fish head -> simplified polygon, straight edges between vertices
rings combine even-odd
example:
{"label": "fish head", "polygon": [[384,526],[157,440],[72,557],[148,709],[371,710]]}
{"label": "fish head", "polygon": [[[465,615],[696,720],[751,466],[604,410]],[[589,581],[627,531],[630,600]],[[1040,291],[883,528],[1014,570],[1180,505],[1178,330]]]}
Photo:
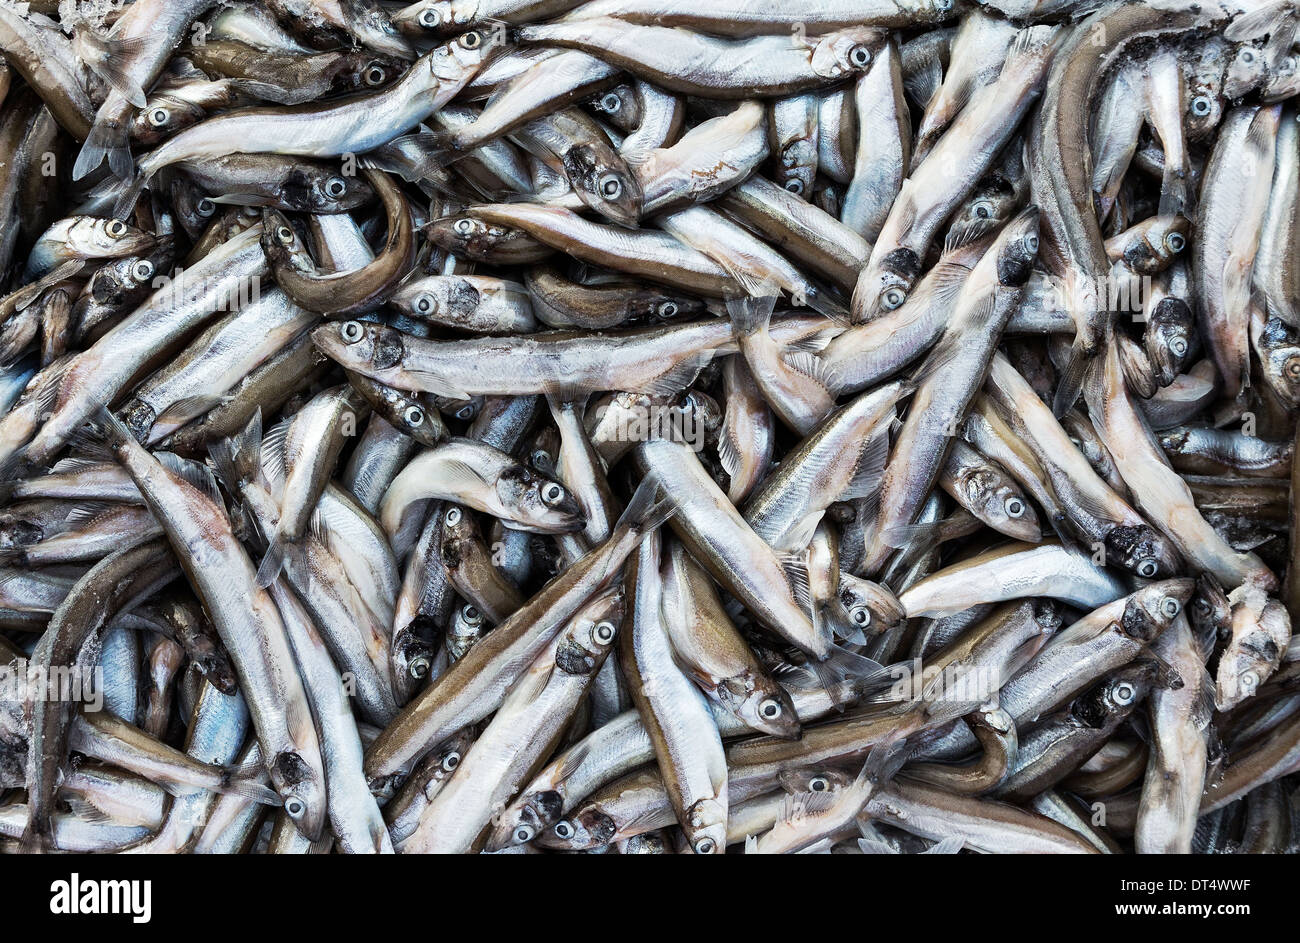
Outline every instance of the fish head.
{"label": "fish head", "polygon": [[427,54],[431,76],[435,82],[451,84],[461,82],[479,70],[487,59],[507,44],[508,38],[504,24],[494,24],[492,28],[473,29],[463,33],[451,41]]}
{"label": "fish head", "polygon": [[708,855],[725,853],[727,812],[726,804],[710,797],[699,800],[686,810],[682,827],[694,854]]}
{"label": "fish head", "polygon": [[539,844],[546,848],[573,851],[592,850],[609,844],[618,832],[618,827],[614,819],[596,806],[587,806],[576,810],[567,817],[559,819],[548,831],[539,836]]}
{"label": "fish head", "polygon": [[136,256],[148,251],[153,246],[156,237],[121,220],[92,217],[81,217],[76,219],[67,231],[66,242],[77,254],[90,257],[111,256]]}
{"label": "fish head", "polygon": [[493,826],[486,845],[487,850],[496,851],[509,847],[527,844],[554,826],[563,813],[563,798],[559,792],[553,789],[544,789],[534,792],[526,792],[500,814]]}
{"label": "fish head", "polygon": [[1190,578],[1174,578],[1153,583],[1131,594],[1127,599],[1118,629],[1131,638],[1145,642],[1150,642],[1160,635],[1184,609],[1195,588],[1195,581]]}
{"label": "fish head", "polygon": [[1232,614],[1231,605],[1223,589],[1212,575],[1206,573],[1198,577],[1195,590],[1188,608],[1188,617],[1195,635],[1199,638],[1214,640],[1227,635],[1230,630],[1232,622]]}
{"label": "fish head", "polygon": [[1222,93],[1228,100],[1235,100],[1241,98],[1261,85],[1268,74],[1268,64],[1263,52],[1263,39],[1239,44],[1228,65],[1224,76]]}
{"label": "fish head", "polygon": [[268,207],[262,210],[263,226],[261,244],[269,262],[273,268],[289,267],[302,271],[314,271],[316,267],[306,247],[305,241],[286,215],[276,208]]}
{"label": "fish head", "polygon": [[644,110],[640,96],[633,85],[623,84],[607,90],[589,99],[589,105],[607,121],[623,132],[631,131],[640,126],[644,114]]}
{"label": "fish head", "polygon": [[586,516],[577,498],[557,480],[534,471],[523,464],[516,464],[497,476],[496,492],[505,507],[510,508],[514,516],[511,522],[522,529],[543,533],[572,533],[585,527]]}
{"label": "fish head", "polygon": [[431,221],[422,228],[429,239],[438,247],[453,254],[477,260],[486,260],[516,241],[530,239],[521,230],[489,223],[467,213],[461,213]]}
{"label": "fish head", "polygon": [[285,176],[277,196],[281,207],[297,212],[330,214],[342,212],[373,201],[375,194],[373,188],[365,179],[357,176],[347,176],[330,167],[297,162]]}
{"label": "fish head", "polygon": [[1150,314],[1144,344],[1148,358],[1155,369],[1157,382],[1162,386],[1167,386],[1186,369],[1197,352],[1199,335],[1195,326],[1195,319],[1190,307],[1183,299],[1167,296],[1159,301]]}
{"label": "fish head", "polygon": [[304,836],[315,842],[322,834],[327,818],[327,805],[325,787],[320,771],[311,768],[297,752],[281,752],[269,767],[270,779],[283,800],[285,813]]}
{"label": "fish head", "polygon": [[886,253],[879,261],[872,260],[860,275],[853,293],[852,306],[854,323],[866,323],[902,306],[907,299],[922,268],[921,260],[914,251],[908,248],[898,248]]}
{"label": "fish head", "polygon": [[625,613],[624,593],[621,584],[603,591],[587,602],[569,622],[562,634],[556,657],[556,667],[567,674],[589,675],[598,670],[615,641]]}
{"label": "fish head", "polygon": [[825,78],[838,78],[867,71],[889,41],[889,32],[882,29],[858,26],[842,29],[817,38],[811,52],[810,64],[814,73]]}
{"label": "fish head", "polygon": [[476,20],[480,0],[422,0],[391,13],[391,18],[394,26],[405,35],[417,38],[431,36],[446,36],[464,28]]}
{"label": "fish head", "polygon": [[1283,402],[1293,407],[1300,405],[1300,335],[1280,318],[1269,316],[1260,334],[1258,345],[1262,372],[1269,386]]}
{"label": "fish head", "polygon": [[152,146],[184,129],[197,123],[206,116],[206,110],[196,103],[164,95],[159,95],[152,98],[144,109],[136,114],[131,123],[130,137],[141,145]]}
{"label": "fish head", "polygon": [[638,222],[644,197],[641,185],[622,160],[610,148],[586,143],[579,143],[563,152],[562,161],[566,175],[577,192],[585,197],[585,201],[608,219],[626,227],[635,228]]}
{"label": "fish head", "polygon": [[1111,721],[1128,715],[1147,695],[1158,673],[1157,663],[1153,659],[1141,658],[1106,676],[1074,700],[1070,708],[1071,715],[1088,726],[1097,729],[1103,728]]}
{"label": "fish head", "polygon": [[1115,554],[1121,565],[1143,579],[1156,579],[1169,576],[1176,572],[1180,564],[1178,556],[1167,539],[1146,524],[1120,525],[1110,529],[1105,538],[1105,545],[1108,552]]}
{"label": "fish head", "polygon": [[403,335],[398,331],[379,323],[356,321],[341,321],[324,323],[312,331],[312,338],[317,347],[346,368],[362,372],[387,370],[400,365],[404,355]]}
{"label": "fish head", "polygon": [[458,276],[433,276],[410,281],[401,287],[390,300],[391,304],[410,316],[422,320],[457,321],[462,320],[473,314],[482,302],[482,294],[472,281]]}
{"label": "fish head", "polygon": [[781,739],[797,739],[801,731],[801,724],[792,700],[784,688],[769,677],[748,670],[741,676],[727,679],[717,688],[720,702],[753,729]]}
{"label": "fish head", "polygon": [[346,60],[346,67],[341,73],[339,77],[343,84],[359,90],[369,90],[383,87],[402,75],[408,66],[400,57],[378,53],[367,50],[351,54]]}
{"label": "fish head", "polygon": [[996,253],[998,281],[1000,285],[1011,287],[1024,286],[1029,280],[1039,249],[1039,210],[1035,204],[1027,207],[1005,226],[989,250]]}
{"label": "fish head", "polygon": [[905,612],[897,597],[887,586],[846,573],[840,573],[838,589],[828,610],[833,626],[842,637],[882,634],[900,625],[905,617]]}
{"label": "fish head", "polygon": [[1247,592],[1244,599],[1232,608],[1231,637],[1220,658],[1215,680],[1215,707],[1221,711],[1228,710],[1255,694],[1259,687],[1278,668],[1291,634],[1290,618],[1285,608],[1275,600],[1263,596],[1262,591]]}

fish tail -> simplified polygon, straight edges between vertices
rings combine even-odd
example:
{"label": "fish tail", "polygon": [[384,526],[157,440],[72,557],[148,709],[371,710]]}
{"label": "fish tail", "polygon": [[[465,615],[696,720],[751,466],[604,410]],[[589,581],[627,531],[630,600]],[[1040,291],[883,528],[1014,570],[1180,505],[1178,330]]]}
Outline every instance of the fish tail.
{"label": "fish tail", "polygon": [[271,538],[266,552],[263,557],[256,574],[258,585],[264,588],[271,585],[279,575],[283,568],[286,539],[282,533],[278,523]]}
{"label": "fish tail", "polygon": [[95,170],[107,159],[112,172],[121,178],[129,179],[134,171],[134,164],[128,145],[128,128],[115,118],[99,118],[92,126],[74,165],[73,180],[80,180]]}
{"label": "fish tail", "polygon": [[731,320],[734,334],[738,337],[745,337],[766,332],[776,303],[775,293],[754,297],[748,295],[728,297],[726,301],[726,308]]}
{"label": "fish tail", "polygon": [[1083,339],[1077,336],[1071,347],[1067,363],[1060,376],[1053,402],[1053,412],[1056,418],[1060,419],[1073,407],[1081,392],[1084,376],[1091,356]]}
{"label": "fish tail", "polygon": [[826,659],[809,663],[820,683],[830,695],[837,709],[842,710],[881,682],[890,680],[889,670],[874,660],[837,645],[832,645]]}
{"label": "fish tail", "polygon": [[627,506],[615,525],[615,530],[626,528],[644,534],[650,533],[669,519],[676,512],[676,503],[667,495],[659,496],[660,486],[657,476],[647,475],[638,486]]}

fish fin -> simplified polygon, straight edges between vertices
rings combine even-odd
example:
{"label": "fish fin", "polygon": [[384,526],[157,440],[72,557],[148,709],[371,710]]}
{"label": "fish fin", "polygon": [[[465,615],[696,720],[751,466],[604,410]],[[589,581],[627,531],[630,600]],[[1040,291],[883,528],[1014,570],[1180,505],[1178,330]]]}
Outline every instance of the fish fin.
{"label": "fish fin", "polygon": [[260,804],[274,806],[282,805],[283,800],[273,788],[259,781],[264,774],[260,764],[256,779],[246,776],[235,775],[233,769],[225,781],[218,787],[217,792],[245,798]]}
{"label": "fish fin", "polygon": [[77,796],[69,796],[62,800],[66,802],[71,813],[80,820],[92,824],[107,824],[112,821],[112,817],[90,802]]}
{"label": "fish fin", "polygon": [[281,105],[298,105],[312,100],[318,97],[318,89],[307,86],[288,88],[271,83],[245,78],[230,80],[230,87],[240,92],[261,100]]}
{"label": "fish fin", "polygon": [[267,198],[256,194],[231,193],[208,197],[210,202],[221,205],[244,206],[252,206],[257,207],[271,205]]}
{"label": "fish fin", "polygon": [[904,90],[914,101],[924,109],[938,92],[943,80],[943,65],[937,56],[930,55],[921,66],[904,79]]}
{"label": "fish fin", "polygon": [[426,371],[410,370],[410,374],[420,388],[436,397],[444,397],[449,399],[466,401],[472,398],[469,394],[445,381],[440,375]]}
{"label": "fish fin", "polygon": [[654,378],[634,392],[642,392],[657,396],[670,396],[679,393],[692,384],[713,358],[715,351],[711,349],[695,352],[685,357],[670,369]]}
{"label": "fish fin", "polygon": [[863,854],[874,854],[891,855],[900,853],[895,848],[884,841],[879,839],[858,838],[857,841],[858,847]]}
{"label": "fish fin", "polygon": [[957,854],[962,850],[965,845],[965,839],[960,836],[950,836],[939,841],[920,853],[924,855],[944,855]]}
{"label": "fish fin", "polygon": [[278,524],[272,534],[267,548],[260,562],[256,575],[257,584],[264,589],[269,586],[276,580],[283,569],[286,541]]}
{"label": "fish fin", "polygon": [[73,179],[78,180],[88,175],[107,159],[111,171],[119,178],[130,179],[134,172],[134,164],[129,150],[127,128],[116,120],[97,120],[92,126],[74,164]]}
{"label": "fish fin", "polygon": [[130,218],[135,206],[148,184],[149,178],[142,173],[134,173],[134,177],[129,170],[122,177],[129,180],[128,184],[122,188],[115,199],[112,212],[114,217],[123,220]]}
{"label": "fish fin", "polygon": [[777,301],[776,294],[770,293],[757,296],[734,296],[726,298],[726,308],[731,321],[734,334],[737,338],[766,333]]}
{"label": "fish fin", "polygon": [[849,501],[864,499],[878,494],[880,486],[888,460],[890,448],[889,435],[889,424],[887,420],[868,440],[859,459],[858,464],[844,491],[836,500]]}
{"label": "fish fin", "polygon": [[1224,29],[1222,37],[1232,43],[1246,42],[1270,35],[1275,35],[1291,16],[1290,3],[1284,2],[1269,3],[1236,17]]}
{"label": "fish fin", "polygon": [[64,523],[69,530],[84,527],[101,517],[105,512],[118,506],[111,502],[89,501],[78,505],[71,510],[65,519]]}
{"label": "fish fin", "polygon": [[843,697],[842,688],[847,681],[855,692],[866,691],[878,680],[890,678],[889,670],[876,661],[839,646],[832,645],[830,656],[823,660],[810,662],[809,666],[816,674],[820,683],[830,696],[837,710],[842,712],[854,699]]}
{"label": "fish fin", "polygon": [[850,310],[844,304],[833,297],[826,291],[811,283],[804,292],[803,299],[809,307],[818,313],[840,324],[847,326],[851,320]]}
{"label": "fish fin", "polygon": [[124,70],[123,65],[138,56],[150,41],[148,37],[135,37],[115,39],[102,36],[92,28],[84,24],[84,28],[76,33],[76,44],[79,58],[106,83],[121,94],[137,109],[144,109],[148,104],[145,92],[141,85]]}
{"label": "fish fin", "polygon": [[795,825],[809,818],[823,814],[832,807],[842,787],[821,791],[797,791],[786,794],[783,804],[781,819],[778,824]]}
{"label": "fish fin", "polygon": [[756,836],[752,835],[747,835],[744,841],[744,855],[756,854],[758,849],[758,844]]}
{"label": "fish fin", "polygon": [[778,554],[778,560],[789,584],[791,591],[799,605],[811,611],[814,606],[810,585],[810,577],[806,552]]}
{"label": "fish fin", "polygon": [[882,533],[882,539],[886,546],[905,552],[904,556],[910,558],[917,549],[933,544],[943,529],[945,519],[933,521],[905,524],[896,524],[889,527]]}
{"label": "fish fin", "polygon": [[590,754],[590,745],[584,741],[579,743],[566,752],[554,777],[556,783],[565,782],[574,775],[588,758]]}
{"label": "fish fin", "polygon": [[229,402],[232,397],[221,394],[200,394],[194,396],[186,397],[176,401],[169,406],[154,420],[155,424],[162,423],[182,423],[202,414],[219,405]]}
{"label": "fish fin", "polygon": [[624,527],[643,533],[649,533],[671,518],[677,509],[675,501],[668,495],[659,496],[660,483],[657,475],[647,475],[636,488],[630,500],[615,525],[614,532]]}
{"label": "fish fin", "polygon": [[936,264],[932,273],[936,303],[945,307],[953,303],[971,272],[971,268],[961,263],[942,260]]}
{"label": "fish fin", "polygon": [[210,500],[220,508],[225,509],[213,472],[203,463],[182,457],[170,452],[161,451],[154,453],[154,457],[167,471],[183,480],[200,491]]}
{"label": "fish fin", "polygon": [[740,448],[732,439],[729,428],[724,428],[723,433],[719,436],[717,444],[717,452],[719,463],[734,483],[743,466],[743,460]]}
{"label": "fish fin", "polygon": [[287,478],[286,455],[286,443],[288,431],[292,423],[292,417],[286,417],[266,431],[259,444],[250,440],[249,445],[259,457],[259,461],[272,487],[272,492],[277,495]]}
{"label": "fish fin", "polygon": [[1071,347],[1067,363],[1059,378],[1053,401],[1053,413],[1058,420],[1072,409],[1082,390],[1084,377],[1091,359],[1082,340],[1077,336]]}
{"label": "fish fin", "polygon": [[812,380],[828,391],[833,389],[834,379],[821,357],[814,353],[806,351],[784,352],[782,359],[790,368]]}

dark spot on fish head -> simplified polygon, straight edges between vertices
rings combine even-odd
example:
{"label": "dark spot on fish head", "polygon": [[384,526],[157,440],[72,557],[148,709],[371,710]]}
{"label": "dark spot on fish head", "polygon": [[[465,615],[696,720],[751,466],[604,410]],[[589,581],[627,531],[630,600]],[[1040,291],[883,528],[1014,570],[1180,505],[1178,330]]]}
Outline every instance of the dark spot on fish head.
{"label": "dark spot on fish head", "polygon": [[445,303],[450,314],[454,315],[467,316],[473,314],[481,304],[482,296],[478,289],[469,281],[461,278],[454,278],[448,284],[445,299]]}
{"label": "dark spot on fish head", "polygon": [[1029,280],[1037,254],[1038,244],[1038,236],[1035,232],[1010,242],[997,260],[997,271],[999,283],[1005,286],[1019,287],[1025,285]]}
{"label": "dark spot on fish head", "polygon": [[1169,570],[1162,549],[1162,543],[1150,528],[1145,525],[1121,525],[1112,528],[1105,538],[1106,549],[1118,558],[1126,568],[1145,579],[1153,579]]}
{"label": "dark spot on fish head", "polygon": [[1190,434],[1190,430],[1183,428],[1175,428],[1159,433],[1160,446],[1167,452],[1180,452],[1186,448]]}
{"label": "dark spot on fish head", "polygon": [[297,785],[311,779],[311,770],[303,760],[296,752],[282,752],[276,756],[271,768],[272,773],[276,776],[279,782],[289,786]]}
{"label": "dark spot on fish head", "polygon": [[40,541],[44,537],[43,529],[33,522],[18,518],[0,520],[0,548],[5,550],[22,548]]}
{"label": "dark spot on fish head", "polygon": [[567,636],[559,643],[556,650],[555,661],[556,668],[568,675],[585,676],[591,674],[595,668],[598,660],[597,656],[577,642],[574,638]]}
{"label": "dark spot on fish head", "polygon": [[617,832],[617,825],[610,816],[593,808],[580,813],[568,823],[571,833],[566,837],[561,826],[567,823],[563,819],[552,828],[553,835],[573,848],[590,849],[608,844]]}
{"label": "dark spot on fish head", "polygon": [[1122,255],[1124,262],[1135,272],[1139,274],[1154,274],[1163,268],[1163,261],[1143,239],[1134,239],[1125,249]]}
{"label": "dark spot on fish head", "polygon": [[383,370],[397,367],[402,362],[405,353],[404,344],[401,333],[381,325],[375,325],[372,362],[374,368]]}
{"label": "dark spot on fish head", "polygon": [[880,262],[882,267],[906,280],[909,286],[914,282],[921,270],[921,261],[916,252],[907,248],[901,248],[890,251]]}
{"label": "dark spot on fish head", "polygon": [[1119,623],[1119,630],[1131,638],[1145,642],[1151,641],[1157,634],[1157,625],[1143,605],[1142,595],[1138,594],[1127,601]]}

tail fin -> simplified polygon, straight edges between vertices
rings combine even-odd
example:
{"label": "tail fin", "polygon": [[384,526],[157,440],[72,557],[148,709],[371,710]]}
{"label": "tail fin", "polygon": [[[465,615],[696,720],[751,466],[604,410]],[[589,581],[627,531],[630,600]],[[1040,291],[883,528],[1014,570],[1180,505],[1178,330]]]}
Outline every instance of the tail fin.
{"label": "tail fin", "polygon": [[276,580],[283,568],[286,542],[278,524],[271,536],[269,544],[260,564],[256,576],[258,585],[264,588],[269,586]]}
{"label": "tail fin", "polygon": [[745,337],[766,332],[776,303],[775,292],[756,297],[746,296],[729,297],[726,301],[727,310],[731,320],[734,334],[738,337]]}
{"label": "tail fin", "polygon": [[624,528],[647,534],[654,530],[667,521],[678,510],[675,503],[669,495],[659,496],[660,484],[656,475],[650,474],[645,477],[637,488],[627,506],[615,525],[614,531]]}
{"label": "tail fin", "polygon": [[72,179],[77,180],[84,178],[97,168],[107,158],[111,172],[121,178],[130,179],[134,172],[134,162],[128,146],[128,128],[115,118],[99,118],[93,124],[74,165]]}
{"label": "tail fin", "polygon": [[[822,687],[829,693],[838,710],[842,710],[858,698],[861,692],[868,690],[880,681],[890,679],[889,670],[877,662],[839,646],[832,645],[829,655],[824,660],[808,663],[816,674]],[[853,695],[845,696],[846,682]]]}

